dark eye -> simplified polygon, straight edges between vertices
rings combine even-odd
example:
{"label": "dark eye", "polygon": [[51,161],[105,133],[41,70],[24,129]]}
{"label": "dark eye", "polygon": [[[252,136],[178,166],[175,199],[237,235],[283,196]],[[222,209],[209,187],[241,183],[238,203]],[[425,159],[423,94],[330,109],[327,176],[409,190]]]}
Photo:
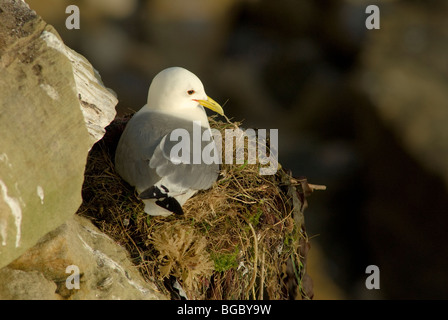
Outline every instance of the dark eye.
{"label": "dark eye", "polygon": [[186,92],[190,95],[191,95],[195,93],[195,91],[194,90],[190,90]]}

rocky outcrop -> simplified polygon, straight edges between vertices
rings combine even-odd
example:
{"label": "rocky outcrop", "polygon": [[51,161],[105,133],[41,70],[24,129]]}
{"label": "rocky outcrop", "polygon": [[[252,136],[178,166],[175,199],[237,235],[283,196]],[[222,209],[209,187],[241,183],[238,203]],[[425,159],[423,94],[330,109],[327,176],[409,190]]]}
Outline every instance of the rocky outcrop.
{"label": "rocky outcrop", "polygon": [[51,281],[46,279],[42,274],[37,271],[33,271],[27,272],[20,270],[13,269],[6,267],[0,270],[0,299],[19,300],[51,300],[58,299],[58,296],[55,292],[57,288],[56,284]]}
{"label": "rocky outcrop", "polygon": [[118,245],[111,239],[91,224],[89,220],[76,215],[65,223],[42,238],[36,245],[6,267],[0,270],[0,299],[152,299],[167,299],[164,295],[158,292],[154,285],[146,282],[128,258],[126,250]]}
{"label": "rocky outcrop", "polygon": [[24,1],[0,0],[0,219],[0,295],[0,299],[161,299],[166,298],[151,284],[146,282],[132,264],[124,249],[98,230],[87,220],[75,214],[82,201],[81,192],[87,155],[93,144],[102,138],[106,127],[114,119],[117,100],[114,94],[104,86],[98,73],[84,57],[65,46],[55,29],[43,21]]}
{"label": "rocky outcrop", "polygon": [[4,266],[22,254],[48,232],[59,226],[74,214],[81,203],[81,190],[87,154],[92,145],[104,135],[104,128],[115,116],[116,97],[102,84],[98,74],[85,58],[65,46],[55,29],[46,23],[22,1],[2,0],[0,4],[0,85],[0,177],[0,267]]}

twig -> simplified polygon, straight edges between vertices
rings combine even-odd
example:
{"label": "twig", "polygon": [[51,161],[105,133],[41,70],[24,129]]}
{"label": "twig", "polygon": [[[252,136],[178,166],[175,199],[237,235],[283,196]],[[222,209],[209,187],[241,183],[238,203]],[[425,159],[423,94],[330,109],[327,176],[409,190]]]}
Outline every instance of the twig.
{"label": "twig", "polygon": [[249,284],[247,295],[248,293],[251,288],[253,292],[254,300],[256,297],[254,287],[257,272],[258,256],[258,241],[255,230],[254,229],[252,225],[246,217],[239,213],[236,213],[244,219],[251,229],[254,240],[254,265],[252,278]]}
{"label": "twig", "polygon": [[263,288],[264,286],[264,282],[265,274],[264,276],[265,270],[265,252],[266,251],[262,250],[261,268],[260,284],[259,295],[259,300],[263,300],[263,296],[264,292]]}
{"label": "twig", "polygon": [[326,190],[327,187],[324,185],[309,184],[307,185],[311,188],[310,189],[314,191],[315,190]]}
{"label": "twig", "polygon": [[144,256],[140,249],[137,245],[134,240],[128,233],[126,230],[126,228],[123,224],[122,220],[117,218],[114,214],[114,218],[117,220],[118,220],[124,234],[128,237],[130,241],[134,246],[138,253],[141,260],[143,266],[148,275],[150,275],[151,274],[145,262]]}

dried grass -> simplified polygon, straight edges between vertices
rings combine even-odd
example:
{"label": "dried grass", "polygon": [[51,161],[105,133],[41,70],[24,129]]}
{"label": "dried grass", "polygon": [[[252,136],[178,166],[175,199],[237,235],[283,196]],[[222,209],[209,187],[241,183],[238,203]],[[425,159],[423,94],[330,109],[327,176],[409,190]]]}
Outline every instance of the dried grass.
{"label": "dried grass", "polygon": [[[135,264],[146,279],[154,281],[165,294],[172,293],[170,279],[176,278],[186,292],[189,299],[291,299],[312,297],[312,284],[306,272],[306,256],[309,249],[309,244],[304,225],[303,212],[306,206],[305,196],[312,191],[305,179],[297,180],[280,168],[276,175],[268,176],[258,175],[259,165],[244,164],[222,165],[220,179],[208,190],[199,192],[184,205],[185,216],[152,217],[143,213],[143,205],[132,188],[115,173],[112,161],[115,147],[127,119],[117,119],[109,126],[106,135],[90,152],[86,169],[83,191],[83,203],[77,213],[89,217],[103,231],[128,250]],[[222,122],[210,118],[211,127],[221,130],[238,126],[240,123]]]}

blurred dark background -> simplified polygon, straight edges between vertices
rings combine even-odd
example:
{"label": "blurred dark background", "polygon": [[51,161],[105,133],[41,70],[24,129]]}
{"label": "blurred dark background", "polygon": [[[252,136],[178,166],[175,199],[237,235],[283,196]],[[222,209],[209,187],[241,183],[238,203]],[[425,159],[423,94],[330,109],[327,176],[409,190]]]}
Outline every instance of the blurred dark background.
{"label": "blurred dark background", "polygon": [[[119,95],[118,115],[137,110],[145,104],[149,85],[155,74],[169,66],[183,66],[200,77],[209,95],[222,104],[228,117],[243,121],[245,127],[279,129],[279,162],[296,176],[306,176],[310,183],[327,185],[327,190],[312,193],[305,218],[312,246],[308,271],[315,282],[315,299],[448,299],[448,196],[448,1],[280,0],[44,0],[26,0],[35,11],[56,28],[67,45],[85,56],[100,73],[106,86],[112,88]],[[365,27],[366,7],[372,4],[380,6],[380,30],[369,30]],[[67,30],[65,8],[71,4],[80,6],[80,30]],[[380,268],[380,290],[367,290],[365,268],[373,264]]]}

